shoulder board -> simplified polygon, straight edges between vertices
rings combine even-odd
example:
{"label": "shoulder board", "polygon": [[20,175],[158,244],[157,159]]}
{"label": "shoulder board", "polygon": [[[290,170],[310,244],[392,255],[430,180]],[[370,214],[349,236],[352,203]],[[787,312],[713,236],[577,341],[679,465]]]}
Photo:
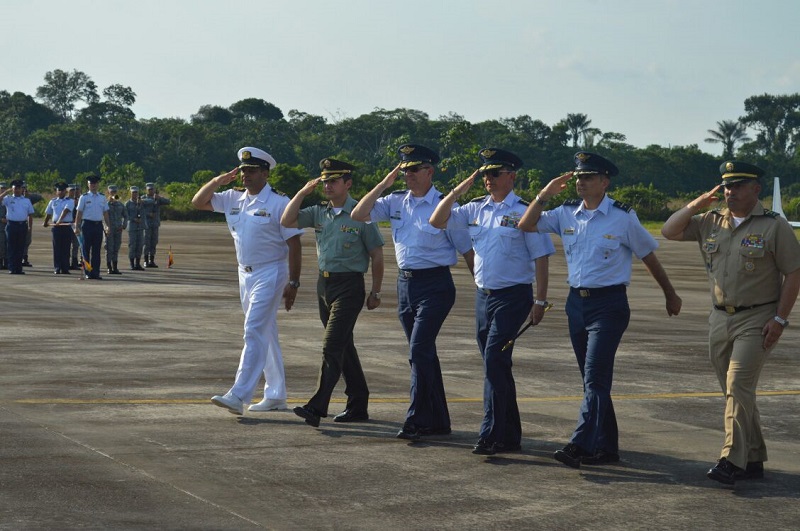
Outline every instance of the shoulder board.
{"label": "shoulder board", "polygon": [[771,210],[765,209],[764,212],[764,216],[767,216],[772,218],[776,218],[781,217],[779,216],[781,215],[776,212]]}
{"label": "shoulder board", "polygon": [[391,195],[400,194],[404,194],[409,190],[396,190],[398,191],[391,192],[390,196]]}
{"label": "shoulder board", "polygon": [[522,204],[526,206],[529,206],[530,203],[520,198],[518,198],[518,203]]}
{"label": "shoulder board", "polygon": [[565,206],[577,206],[581,204],[582,200],[580,199],[569,199],[562,204]]}
{"label": "shoulder board", "polygon": [[439,197],[440,201],[442,198],[443,200],[446,195],[447,194],[441,193]]}
{"label": "shoulder board", "polygon": [[488,196],[489,195],[485,195],[483,196],[477,197],[471,200],[470,202],[480,202],[485,200]]}
{"label": "shoulder board", "polygon": [[244,192],[246,189],[243,187],[234,187],[233,190],[237,192]]}
{"label": "shoulder board", "polygon": [[327,201],[322,201],[318,204],[321,206],[326,206],[330,203]]}
{"label": "shoulder board", "polygon": [[616,200],[613,202],[613,206],[620,209],[624,210],[626,212],[630,212],[633,208],[625,203]]}
{"label": "shoulder board", "polygon": [[709,212],[716,215],[722,216],[721,208],[717,208],[715,209],[711,209]]}
{"label": "shoulder board", "polygon": [[283,196],[284,196],[288,195],[276,189],[272,189],[274,190],[272,191],[278,195]]}

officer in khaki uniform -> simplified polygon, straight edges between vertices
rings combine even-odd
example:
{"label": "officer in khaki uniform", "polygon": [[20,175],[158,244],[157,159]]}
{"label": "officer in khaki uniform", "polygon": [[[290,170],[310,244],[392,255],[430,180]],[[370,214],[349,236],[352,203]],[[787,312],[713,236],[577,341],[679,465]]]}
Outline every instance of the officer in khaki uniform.
{"label": "officer in khaki uniform", "polygon": [[122,274],[118,268],[118,257],[121,246],[122,238],[122,234],[127,224],[127,219],[128,215],[126,206],[121,202],[119,198],[117,185],[109,185],[107,188],[108,192],[109,222],[110,222],[108,235],[105,242],[106,250],[107,270],[108,274],[114,274],[118,275]]}
{"label": "officer in khaki uniform", "polygon": [[[662,233],[667,239],[699,242],[708,275],[713,307],[709,320],[709,348],[711,361],[726,397],[725,422],[725,440],[719,461],[707,474],[710,479],[731,485],[738,479],[763,478],[763,463],[768,458],[761,430],[759,413],[755,402],[756,388],[762,367],[781,335],[800,290],[800,245],[789,223],[776,213],[763,208],[758,199],[761,188],[760,178],[765,172],[756,166],[738,161],[728,161],[721,164],[722,183],[689,203],[670,217],[662,228]],[[723,186],[727,208],[699,212],[717,202],[716,192]]]}
{"label": "officer in khaki uniform", "polygon": [[[353,330],[364,303],[366,294],[364,276],[371,259],[372,265],[372,288],[366,300],[369,311],[380,306],[380,293],[384,271],[383,258],[383,240],[376,224],[354,221],[349,214],[358,202],[349,195],[354,167],[347,163],[327,157],[320,162],[321,175],[307,183],[292,199],[282,215],[281,224],[288,228],[314,227],[316,236],[319,271],[317,290],[320,318],[325,328],[323,343],[323,359],[317,391],[306,405],[294,408],[294,412],[312,426],[318,426],[321,417],[326,417],[332,393],[341,375],[346,383],[347,404],[344,411],[334,417],[334,422],[356,422],[368,420],[368,388],[353,339]],[[300,210],[303,200],[314,191],[318,184],[322,184],[327,201]]]}

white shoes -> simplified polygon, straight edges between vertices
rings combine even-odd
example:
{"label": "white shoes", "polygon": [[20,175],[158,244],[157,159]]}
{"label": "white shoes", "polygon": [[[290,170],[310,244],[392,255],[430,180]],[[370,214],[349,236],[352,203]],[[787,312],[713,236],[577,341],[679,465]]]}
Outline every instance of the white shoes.
{"label": "white shoes", "polygon": [[253,412],[262,412],[276,410],[287,410],[288,406],[285,399],[269,399],[265,398],[257,403],[249,406],[248,411]]}
{"label": "white shoes", "polygon": [[229,392],[222,396],[218,395],[211,398],[211,402],[215,405],[226,409],[231,413],[237,415],[243,415],[243,401]]}

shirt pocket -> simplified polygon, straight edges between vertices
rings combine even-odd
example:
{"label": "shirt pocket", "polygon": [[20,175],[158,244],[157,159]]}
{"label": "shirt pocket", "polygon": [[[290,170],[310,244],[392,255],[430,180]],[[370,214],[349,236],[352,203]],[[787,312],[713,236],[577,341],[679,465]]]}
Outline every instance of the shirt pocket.
{"label": "shirt pocket", "polygon": [[357,257],[360,251],[361,247],[359,243],[360,237],[358,234],[344,234],[337,239],[337,254],[342,258],[350,258]]}
{"label": "shirt pocket", "polygon": [[522,231],[511,228],[507,228],[500,231],[500,236],[501,248],[505,254],[509,254],[518,249],[522,242],[521,238],[522,236]]}
{"label": "shirt pocket", "polygon": [[419,246],[426,249],[435,249],[440,246],[444,237],[444,231],[428,224],[425,224],[420,227],[419,238]]}
{"label": "shirt pocket", "polygon": [[[226,221],[228,225],[230,231],[233,233],[237,232],[241,228],[242,218],[241,214],[226,214]],[[137,216],[136,222],[142,222],[141,217]]]}
{"label": "shirt pocket", "polygon": [[620,247],[620,243],[618,239],[602,238],[597,238],[596,243],[597,253],[600,259],[607,260],[612,259],[617,253]]}
{"label": "shirt pocket", "polygon": [[390,217],[390,222],[393,238],[396,242],[403,243],[403,229],[405,225],[405,221],[401,218]]}
{"label": "shirt pocket", "polygon": [[758,271],[763,271],[762,263],[766,253],[764,247],[741,246],[739,250],[740,262],[740,266],[745,274],[752,274]]}

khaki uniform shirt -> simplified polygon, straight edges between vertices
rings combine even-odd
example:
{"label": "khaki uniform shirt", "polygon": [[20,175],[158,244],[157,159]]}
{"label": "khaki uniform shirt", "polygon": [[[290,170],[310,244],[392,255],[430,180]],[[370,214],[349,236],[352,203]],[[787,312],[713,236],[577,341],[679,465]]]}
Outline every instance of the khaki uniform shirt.
{"label": "khaki uniform shirt", "polygon": [[340,214],[335,214],[333,209],[327,202],[302,209],[298,213],[297,228],[314,227],[316,239],[319,270],[331,272],[351,272],[366,273],[369,263],[369,252],[376,247],[383,246],[384,242],[376,224],[354,221],[349,215],[358,202],[348,195]]}
{"label": "khaki uniform shirt", "polygon": [[765,304],[778,301],[783,280],[783,276],[800,268],[800,245],[790,225],[776,213],[765,209],[759,202],[749,215],[738,227],[734,228],[732,215],[727,208],[711,211],[693,216],[683,235],[683,241],[698,241],[705,261],[714,305],[740,307]]}

